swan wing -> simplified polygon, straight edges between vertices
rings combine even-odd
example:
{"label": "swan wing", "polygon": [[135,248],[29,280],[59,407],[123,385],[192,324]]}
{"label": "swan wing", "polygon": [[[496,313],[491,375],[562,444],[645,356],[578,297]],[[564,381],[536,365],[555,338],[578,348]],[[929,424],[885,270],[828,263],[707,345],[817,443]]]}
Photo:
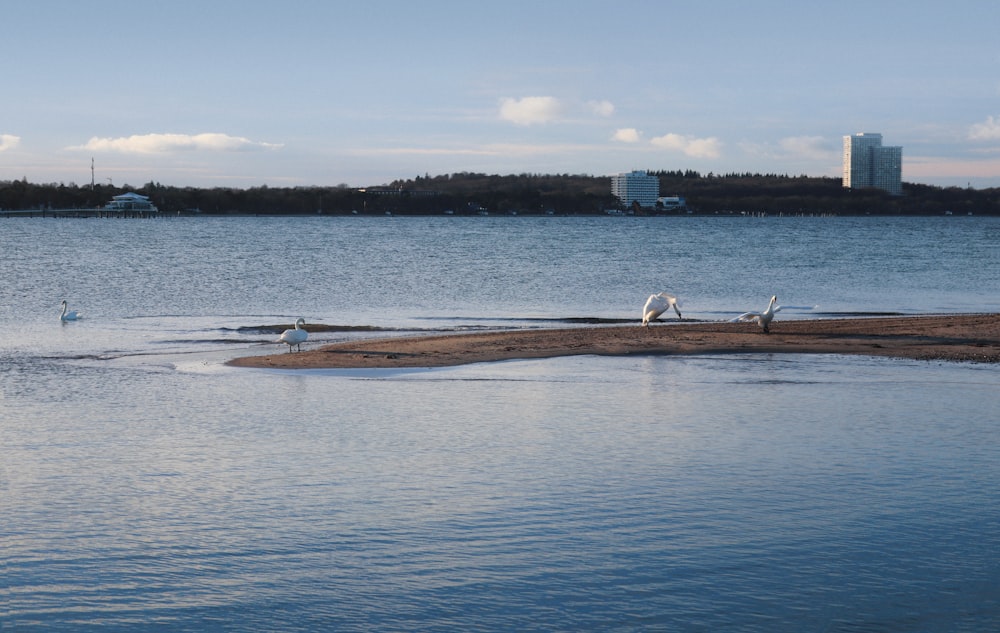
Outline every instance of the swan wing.
{"label": "swan wing", "polygon": [[730,322],[736,323],[737,322],[750,322],[758,320],[761,318],[761,313],[757,312],[746,312],[731,320]]}
{"label": "swan wing", "polygon": [[279,336],[279,342],[282,342],[291,344],[295,344],[301,340],[305,339],[300,335],[305,333],[305,330],[287,329]]}
{"label": "swan wing", "polygon": [[669,301],[659,294],[655,294],[649,296],[643,309],[643,322],[646,323],[649,321],[657,319],[661,314],[669,308]]}
{"label": "swan wing", "polygon": [[662,293],[652,295],[648,298],[644,308],[644,313],[655,311],[658,315],[665,311],[670,307],[673,297],[666,296]]}

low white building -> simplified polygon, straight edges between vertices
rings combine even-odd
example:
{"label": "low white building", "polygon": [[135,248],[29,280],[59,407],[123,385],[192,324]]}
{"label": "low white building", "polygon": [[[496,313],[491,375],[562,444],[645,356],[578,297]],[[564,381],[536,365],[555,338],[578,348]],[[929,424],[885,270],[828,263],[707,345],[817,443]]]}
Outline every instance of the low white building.
{"label": "low white building", "polygon": [[678,196],[670,196],[666,197],[658,197],[657,202],[658,206],[666,210],[678,210],[686,207],[686,203],[685,198]]}
{"label": "low white building", "polygon": [[152,203],[148,197],[133,192],[130,192],[113,197],[112,201],[105,205],[105,209],[112,211],[133,211],[154,212],[158,211],[157,207]]}

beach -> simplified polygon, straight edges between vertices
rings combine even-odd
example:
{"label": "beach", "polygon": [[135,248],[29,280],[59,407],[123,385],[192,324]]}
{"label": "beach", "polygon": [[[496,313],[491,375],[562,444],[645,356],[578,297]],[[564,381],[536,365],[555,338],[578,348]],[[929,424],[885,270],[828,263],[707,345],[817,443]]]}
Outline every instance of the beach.
{"label": "beach", "polygon": [[227,364],[238,367],[282,369],[387,368],[440,367],[495,361],[581,355],[697,355],[743,353],[855,354],[916,359],[1000,363],[1000,314],[953,314],[947,315],[875,317],[774,321],[767,335],[753,323],[658,321],[647,327],[627,325],[497,331],[357,340],[293,352],[282,351],[271,354],[235,358]]}

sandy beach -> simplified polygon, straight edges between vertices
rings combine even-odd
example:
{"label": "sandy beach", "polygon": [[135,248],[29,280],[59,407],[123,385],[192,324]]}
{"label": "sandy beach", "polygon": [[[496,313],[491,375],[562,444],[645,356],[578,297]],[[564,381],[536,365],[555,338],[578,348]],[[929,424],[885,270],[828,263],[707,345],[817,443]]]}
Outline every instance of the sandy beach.
{"label": "sandy beach", "polygon": [[627,325],[498,331],[371,339],[338,343],[292,353],[276,345],[274,354],[235,358],[227,364],[239,367],[285,369],[438,367],[493,361],[580,355],[774,353],[853,354],[935,360],[1000,363],[1000,314],[949,315],[773,321],[770,334],[764,334],[757,325],[747,323],[668,321],[658,322],[647,328],[636,325]]}

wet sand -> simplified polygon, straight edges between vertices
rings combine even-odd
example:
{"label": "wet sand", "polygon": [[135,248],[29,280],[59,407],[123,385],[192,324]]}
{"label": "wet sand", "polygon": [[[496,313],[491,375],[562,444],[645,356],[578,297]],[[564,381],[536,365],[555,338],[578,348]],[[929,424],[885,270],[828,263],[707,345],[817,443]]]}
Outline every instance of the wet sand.
{"label": "wet sand", "polygon": [[441,367],[491,361],[583,355],[774,353],[854,354],[919,359],[1000,363],[1000,314],[949,315],[774,321],[767,335],[756,324],[720,322],[660,321],[647,328],[636,325],[493,331],[360,340],[326,345],[289,354],[283,345],[272,354],[235,358],[227,364],[240,367],[284,369]]}

